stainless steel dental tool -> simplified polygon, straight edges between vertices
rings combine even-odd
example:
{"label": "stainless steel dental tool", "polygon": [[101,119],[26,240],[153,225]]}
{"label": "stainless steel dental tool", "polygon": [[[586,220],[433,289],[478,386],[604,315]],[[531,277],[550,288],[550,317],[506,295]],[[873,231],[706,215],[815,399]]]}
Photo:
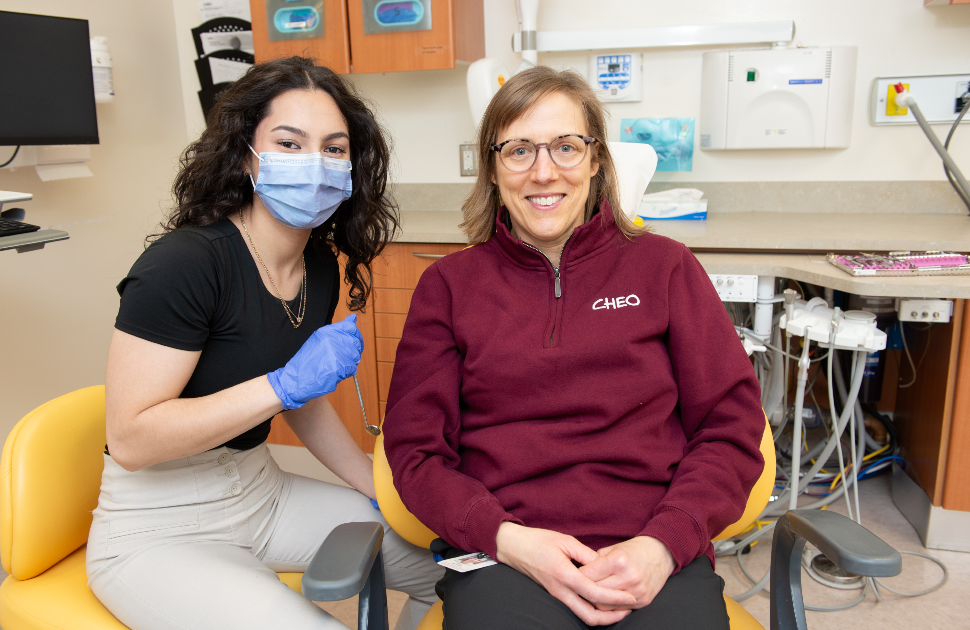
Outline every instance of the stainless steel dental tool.
{"label": "stainless steel dental tool", "polygon": [[368,423],[366,413],[357,375],[353,376],[357,392],[357,394],[364,421],[366,433],[376,437],[380,435],[381,431],[379,427]]}

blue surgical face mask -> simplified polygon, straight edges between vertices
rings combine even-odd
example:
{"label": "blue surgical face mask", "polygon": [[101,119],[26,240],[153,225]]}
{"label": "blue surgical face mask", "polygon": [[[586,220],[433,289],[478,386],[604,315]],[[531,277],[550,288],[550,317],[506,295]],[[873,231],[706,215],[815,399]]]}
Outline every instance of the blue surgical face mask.
{"label": "blue surgical face mask", "polygon": [[324,157],[321,153],[299,154],[268,152],[257,154],[250,145],[250,149],[259,160],[259,175],[253,183],[254,190],[272,216],[281,223],[293,229],[308,229],[317,227],[331,217],[341,203],[352,194],[351,161]]}

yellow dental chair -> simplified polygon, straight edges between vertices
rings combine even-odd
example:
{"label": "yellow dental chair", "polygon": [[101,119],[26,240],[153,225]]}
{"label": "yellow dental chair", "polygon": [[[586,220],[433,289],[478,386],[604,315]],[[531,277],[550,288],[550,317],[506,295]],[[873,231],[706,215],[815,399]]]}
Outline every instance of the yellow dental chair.
{"label": "yellow dental chair", "polygon": [[[92,517],[99,496],[105,440],[104,386],[95,386],[61,396],[28,413],[8,435],[0,459],[0,560],[9,575],[0,586],[0,626],[5,630],[121,630],[126,629],[100,603],[88,587],[85,569],[85,546]],[[842,519],[834,524],[816,523],[801,517],[776,529],[772,558],[772,629],[805,628],[804,622],[775,624],[776,598],[781,602],[777,608],[794,620],[800,607],[800,591],[796,602],[783,598],[796,591],[801,545],[807,538],[840,566],[859,575],[886,576],[898,574],[902,564],[899,555],[872,534],[835,513],[815,512],[827,519]],[[301,592],[317,601],[333,601],[360,592],[360,619],[370,616],[367,627],[379,630],[387,625],[380,557],[381,525],[374,523],[351,523],[340,526],[323,545],[305,573],[280,573],[280,580],[297,592]],[[436,536],[407,511],[393,486],[380,438],[375,453],[375,481],[381,510],[394,529],[411,542],[427,547]],[[774,451],[769,430],[761,443],[766,462],[765,472],[753,490],[742,518],[718,537],[730,537],[744,530],[766,505],[774,480]],[[761,629],[760,625],[737,604],[726,598],[732,630]],[[441,630],[442,616],[440,601],[423,619],[418,630]],[[787,536],[787,541],[779,553],[779,539]]]}
{"label": "yellow dental chair", "polygon": [[[48,402],[26,415],[7,436],[0,461],[0,556],[4,570],[10,574],[0,586],[0,626],[5,630],[125,630],[125,626],[103,607],[88,587],[85,569],[85,549],[93,510],[97,505],[100,488],[105,438],[105,399],[103,386],[95,386],[73,392]],[[279,573],[281,580],[299,593],[302,573]]]}

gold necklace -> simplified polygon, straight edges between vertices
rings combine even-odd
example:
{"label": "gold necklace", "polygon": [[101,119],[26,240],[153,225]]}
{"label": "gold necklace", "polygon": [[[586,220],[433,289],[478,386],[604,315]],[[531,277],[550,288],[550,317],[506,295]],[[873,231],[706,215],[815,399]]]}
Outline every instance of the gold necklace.
{"label": "gold necklace", "polygon": [[257,251],[247,227],[243,219],[242,211],[240,209],[239,214],[239,218],[253,251],[263,268],[284,308],[288,318],[295,329],[299,328],[305,315],[307,287],[307,278],[305,261],[305,257],[301,255],[303,267],[302,302],[300,308],[299,314],[294,314],[291,310],[282,296],[271,275],[268,268]]}

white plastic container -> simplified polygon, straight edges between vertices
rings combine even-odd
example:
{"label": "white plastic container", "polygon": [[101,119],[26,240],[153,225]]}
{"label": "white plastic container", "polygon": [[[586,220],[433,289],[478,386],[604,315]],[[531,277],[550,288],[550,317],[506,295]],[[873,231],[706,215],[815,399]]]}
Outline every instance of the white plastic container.
{"label": "white plastic container", "polygon": [[95,96],[95,101],[99,103],[109,103],[114,101],[113,74],[113,61],[107,43],[107,38],[102,36],[91,37],[90,43]]}

